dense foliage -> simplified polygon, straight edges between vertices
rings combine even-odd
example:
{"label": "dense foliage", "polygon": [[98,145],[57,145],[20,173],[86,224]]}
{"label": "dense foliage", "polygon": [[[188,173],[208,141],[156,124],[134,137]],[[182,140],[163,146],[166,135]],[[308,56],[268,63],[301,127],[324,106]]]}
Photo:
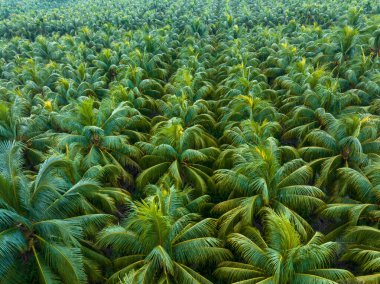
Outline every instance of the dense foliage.
{"label": "dense foliage", "polygon": [[285,284],[380,283],[380,3],[372,0],[209,0],[205,1],[171,0],[86,0],[68,1],[2,0],[0,4],[0,284],[159,283],[240,283]]}

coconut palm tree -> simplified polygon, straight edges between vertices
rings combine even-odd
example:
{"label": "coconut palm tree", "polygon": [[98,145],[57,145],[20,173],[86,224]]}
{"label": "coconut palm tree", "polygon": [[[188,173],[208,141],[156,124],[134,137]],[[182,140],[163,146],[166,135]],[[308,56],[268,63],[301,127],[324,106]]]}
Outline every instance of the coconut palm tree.
{"label": "coconut palm tree", "polygon": [[354,226],[350,228],[345,236],[345,240],[349,245],[347,252],[342,256],[342,260],[352,261],[360,266],[361,270],[365,275],[357,277],[359,282],[370,283],[374,283],[378,282],[380,275],[380,255],[379,251],[380,243],[379,241],[380,237],[380,231],[377,227],[363,226]]}
{"label": "coconut palm tree", "polygon": [[377,119],[367,115],[361,117],[358,115],[348,115],[336,121],[327,131],[323,130],[315,130],[306,135],[305,139],[299,151],[301,155],[306,161],[310,161],[312,165],[320,166],[320,175],[317,181],[317,185],[324,186],[331,183],[334,177],[334,171],[341,167],[350,167],[355,169],[359,169],[363,165],[370,159],[377,159],[377,152],[380,146],[380,142],[377,139],[378,130],[376,124]]}
{"label": "coconut palm tree", "polygon": [[228,106],[226,107],[225,112],[226,113],[222,119],[222,121],[239,121],[247,119],[253,120],[261,122],[265,120],[275,120],[278,116],[276,109],[272,106],[271,102],[262,99],[252,94],[250,95],[240,95],[232,99]]}
{"label": "coconut palm tree", "polygon": [[380,212],[380,205],[379,207],[380,196],[377,189],[379,186],[379,175],[378,173],[379,165],[375,164],[366,167],[362,172],[360,172],[350,168],[342,168],[338,170],[338,173],[341,177],[343,181],[343,185],[332,199],[333,203],[328,204],[326,208],[321,213],[321,215],[338,222],[338,226],[328,234],[328,238],[335,238],[343,233],[342,232],[354,226],[363,225],[373,225],[379,222],[378,216]]}
{"label": "coconut palm tree", "polygon": [[[184,96],[178,97],[174,95],[170,95],[163,100],[158,100],[157,102],[158,108],[166,119],[177,117],[181,118],[184,123],[187,127],[199,124],[210,131],[211,131],[215,128],[216,122],[214,113],[210,109],[209,111],[210,106],[209,102],[205,100],[198,100],[192,103]],[[152,120],[158,120],[158,118],[162,118],[157,116]]]}
{"label": "coconut palm tree", "polygon": [[113,219],[111,215],[103,214],[92,214],[81,209],[85,203],[85,191],[94,190],[95,185],[89,180],[84,180],[70,187],[65,172],[68,162],[60,157],[51,157],[42,164],[39,170],[35,175],[27,176],[22,171],[23,162],[20,144],[13,142],[1,142],[0,147],[1,151],[0,178],[0,183],[2,190],[0,194],[0,217],[1,221],[0,234],[0,250],[1,260],[0,268],[2,276],[0,283],[23,283],[27,278],[30,282],[53,283],[86,283],[88,276],[96,271],[86,264],[87,260],[82,251],[82,246],[87,234],[105,224]]}
{"label": "coconut palm tree", "polygon": [[183,209],[184,203],[179,200],[171,199],[177,195],[172,189],[167,192],[162,192],[157,196],[149,198],[146,201],[131,203],[129,216],[118,226],[112,226],[104,229],[98,236],[98,246],[103,247],[109,247],[114,251],[116,272],[109,278],[107,283],[114,283],[128,275],[133,283],[151,283],[155,282],[168,283],[212,283],[197,271],[208,265],[216,264],[229,258],[231,253],[226,249],[222,248],[222,241],[214,237],[216,230],[216,220],[208,218],[201,220],[199,215]]}
{"label": "coconut palm tree", "polygon": [[56,120],[59,127],[68,133],[60,135],[60,139],[59,146],[65,151],[68,156],[73,158],[77,155],[83,156],[81,164],[82,170],[88,170],[91,166],[112,164],[116,166],[120,172],[122,179],[130,184],[133,184],[132,174],[137,172],[140,168],[136,161],[140,154],[139,150],[128,142],[142,137],[139,131],[150,125],[149,122],[136,110],[125,103],[121,103],[116,106],[111,100],[103,101],[102,107],[98,109],[94,108],[94,101],[90,99],[85,99],[67,112],[57,115]]}
{"label": "coconut palm tree", "polygon": [[141,188],[150,183],[156,183],[162,176],[169,175],[177,186],[188,185],[192,186],[201,192],[205,193],[208,188],[213,188],[213,182],[211,178],[212,170],[209,164],[215,159],[219,152],[215,139],[209,134],[199,125],[195,125],[187,128],[183,128],[182,119],[174,118],[168,121],[164,121],[156,125],[152,136],[149,143],[145,142],[139,142],[138,144],[145,154],[140,163],[144,169],[136,179],[137,185]]}
{"label": "coconut palm tree", "polygon": [[42,102],[42,105],[48,107],[45,109],[41,107],[37,111],[33,110],[26,98],[16,96],[12,102],[2,104],[0,111],[1,120],[0,125],[0,140],[15,140],[24,143],[24,154],[31,166],[35,166],[43,161],[47,157],[46,152],[56,144],[53,131],[50,128],[50,120],[49,101]]}
{"label": "coconut palm tree", "polygon": [[236,165],[230,170],[222,169],[216,171],[215,176],[220,194],[227,193],[228,199],[219,203],[213,208],[213,212],[221,214],[220,221],[221,225],[220,234],[225,235],[233,231],[235,226],[250,225],[254,225],[257,218],[265,208],[273,208],[276,212],[284,214],[296,225],[298,229],[310,232],[312,227],[301,217],[299,213],[310,213],[314,210],[325,205],[321,199],[324,195],[322,191],[318,188],[309,184],[313,176],[313,171],[311,167],[301,159],[295,159],[282,165],[279,158],[280,150],[273,144],[271,148],[261,147],[255,147],[248,154],[246,150],[240,158]]}
{"label": "coconut palm tree", "polygon": [[323,234],[316,232],[310,239],[295,229],[287,217],[281,214],[277,214],[270,209],[266,209],[267,213],[265,219],[264,228],[265,232],[263,235],[258,229],[251,227],[245,228],[242,233],[234,233],[229,235],[227,241],[228,244],[241,262],[231,262],[233,261],[222,262],[216,270],[214,274],[226,283],[338,283],[345,280],[353,279],[354,276],[348,271],[343,269],[334,268],[333,264],[336,258],[339,248],[338,243],[330,242],[325,242]]}
{"label": "coconut palm tree", "polygon": [[334,124],[335,118],[332,114],[326,112],[324,108],[319,108],[315,110],[308,107],[303,106],[299,106],[292,109],[291,113],[289,113],[289,119],[285,123],[286,127],[286,131],[282,136],[282,141],[287,142],[292,142],[297,145],[305,139],[305,136],[314,130],[327,130]]}
{"label": "coconut palm tree", "polygon": [[221,138],[222,141],[226,142],[225,144],[231,145],[235,147],[238,147],[242,145],[246,145],[255,146],[264,145],[266,140],[272,137],[276,137],[281,130],[281,126],[278,122],[265,120],[260,123],[253,120],[244,120],[235,126],[226,128],[222,137]]}

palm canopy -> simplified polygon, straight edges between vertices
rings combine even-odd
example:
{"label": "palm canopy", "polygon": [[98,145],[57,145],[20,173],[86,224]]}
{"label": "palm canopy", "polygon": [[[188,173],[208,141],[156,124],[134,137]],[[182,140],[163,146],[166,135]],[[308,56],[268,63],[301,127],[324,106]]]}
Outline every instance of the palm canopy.
{"label": "palm canopy", "polygon": [[266,209],[267,212],[264,223],[264,233],[253,227],[247,227],[240,233],[233,233],[228,236],[227,241],[232,250],[242,262],[235,262],[229,261],[221,263],[214,273],[216,277],[220,278],[226,283],[270,283],[274,284],[287,283],[322,283],[331,284],[346,280],[352,279],[353,275],[349,271],[332,267],[339,249],[339,244],[332,242],[325,242],[323,234],[317,232],[310,239],[294,227],[285,215],[281,214],[277,214],[272,210]]}
{"label": "palm canopy", "polygon": [[124,102],[116,106],[110,100],[104,101],[99,109],[94,108],[94,101],[91,99],[85,99],[73,109],[65,113],[59,114],[56,119],[59,126],[69,133],[60,136],[59,146],[67,151],[65,154],[73,158],[77,155],[83,156],[81,165],[82,170],[86,170],[93,166],[112,164],[116,166],[121,173],[122,178],[132,184],[132,174],[140,169],[136,161],[140,154],[139,149],[127,142],[132,140],[142,138],[139,130],[149,125],[148,121],[136,110]]}
{"label": "palm canopy", "polygon": [[265,120],[260,123],[253,120],[244,120],[238,124],[230,127],[226,127],[223,135],[220,140],[227,143],[226,144],[231,146],[238,147],[242,145],[248,145],[253,146],[264,145],[266,140],[279,134],[281,130],[281,126],[278,122]]}
{"label": "palm canopy", "polygon": [[[86,283],[88,277],[98,269],[95,264],[92,268],[86,264],[88,261],[82,252],[85,236],[112,220],[112,216],[102,213],[101,209],[96,209],[97,205],[91,202],[97,194],[104,194],[104,207],[108,201],[112,205],[111,197],[102,192],[96,181],[88,180],[82,180],[75,184],[68,183],[68,176],[65,174],[69,163],[60,157],[52,157],[45,161],[35,175],[27,176],[22,173],[23,160],[21,154],[21,144],[3,141],[0,145],[0,184],[2,189],[0,193],[0,255],[3,260],[0,265],[1,278],[0,283],[22,283],[26,279],[43,283]],[[30,272],[36,270],[37,276]]]}
{"label": "palm canopy", "polygon": [[380,148],[380,142],[377,138],[378,133],[377,118],[367,115],[361,117],[358,115],[348,115],[338,120],[334,121],[327,131],[323,130],[314,130],[307,134],[305,138],[302,146],[299,151],[303,158],[307,161],[311,161],[311,164],[320,167],[320,175],[317,181],[317,185],[323,186],[332,182],[334,171],[341,167],[350,167],[358,169],[372,159],[378,159],[378,152]]}
{"label": "palm canopy", "polygon": [[160,194],[152,198],[148,198],[144,201],[131,203],[129,216],[118,226],[112,226],[105,229],[98,235],[98,245],[102,247],[109,247],[113,249],[115,257],[114,263],[118,271],[110,277],[108,283],[115,283],[125,275],[130,273],[134,283],[212,283],[196,271],[199,267],[214,264],[229,258],[231,253],[226,249],[222,248],[222,241],[214,237],[216,230],[216,220],[208,218],[200,220],[200,215],[190,212],[184,199],[179,197],[182,195],[173,188],[166,191],[159,190]]}
{"label": "palm canopy", "polygon": [[[290,0],[286,1],[218,0],[199,1],[177,0],[118,0],[36,1],[0,0],[0,284],[37,283],[99,283],[112,282],[139,283],[207,283],[211,282],[312,283],[352,282],[347,273],[334,267],[350,269],[365,284],[379,282],[378,256],[380,132],[380,51],[379,4],[372,0]],[[241,239],[262,250],[240,249]],[[224,264],[213,274],[219,261],[234,260]],[[270,217],[280,229],[268,225]],[[316,227],[325,234],[314,233]]]}
{"label": "palm canopy", "polygon": [[244,157],[244,153],[252,148],[253,149],[257,146],[266,146],[277,143],[277,140],[273,137],[280,133],[281,129],[281,125],[279,123],[265,120],[261,123],[251,120],[244,120],[244,121],[233,123],[226,127],[222,136],[219,140],[221,145],[222,150],[218,158],[215,162],[213,167],[220,168],[232,168],[241,155]]}
{"label": "palm canopy", "polygon": [[196,125],[186,128],[183,127],[181,119],[173,119],[157,124],[149,143],[141,142],[137,143],[146,155],[141,159],[141,163],[145,168],[137,178],[137,185],[143,187],[148,184],[157,182],[161,176],[169,175],[178,186],[187,184],[192,186],[201,192],[205,192],[207,188],[212,188],[213,184],[211,177],[212,171],[209,165],[215,158],[219,151],[215,146],[217,146],[215,139],[209,134],[200,125]]}
{"label": "palm canopy", "polygon": [[46,156],[46,152],[55,145],[54,133],[49,129],[50,117],[50,110],[42,108],[51,102],[42,100],[36,109],[33,109],[31,102],[26,98],[21,96],[17,96],[10,102],[2,103],[0,107],[0,139],[5,140],[16,140],[22,142],[24,146],[25,155],[31,165],[35,166],[43,161]]}
{"label": "palm canopy", "polygon": [[277,111],[270,101],[257,97],[253,93],[248,95],[240,95],[233,98],[225,109],[224,113],[225,113],[221,121],[239,121],[247,119],[254,120],[261,122],[266,119],[273,120],[279,117]]}
{"label": "palm canopy", "polygon": [[240,156],[236,165],[230,170],[222,169],[216,171],[215,176],[219,188],[221,192],[227,192],[229,195],[227,200],[219,203],[213,208],[213,212],[221,214],[221,229],[220,233],[227,234],[233,230],[234,226],[239,223],[243,225],[253,225],[263,208],[273,208],[276,212],[284,214],[296,224],[297,228],[310,231],[310,226],[298,213],[310,212],[324,205],[321,199],[324,195],[322,191],[316,187],[309,184],[313,176],[313,170],[306,162],[301,159],[295,159],[281,165],[280,155],[280,149],[272,143],[271,148],[263,147],[255,147],[249,152],[244,152],[245,155]]}
{"label": "palm canopy", "polygon": [[283,141],[294,141],[297,145],[305,139],[306,135],[310,133],[311,131],[320,129],[327,130],[331,125],[335,119],[333,115],[327,112],[323,108],[319,108],[315,110],[305,106],[299,106],[293,108],[289,115],[289,119],[285,123],[286,128],[282,138]]}
{"label": "palm canopy", "polygon": [[375,227],[365,226],[354,226],[349,229],[345,235],[345,241],[349,244],[347,252],[342,256],[342,260],[355,262],[353,263],[360,265],[361,270],[365,273],[370,273],[363,276],[358,277],[358,281],[365,281],[365,283],[375,283],[379,280],[380,272],[380,231],[377,224]]}
{"label": "palm canopy", "polygon": [[329,238],[335,238],[343,233],[343,231],[352,226],[363,225],[371,225],[379,223],[380,209],[380,196],[379,189],[380,187],[379,164],[371,164],[362,171],[358,171],[350,168],[342,168],[337,171],[343,182],[339,184],[340,190],[332,198],[331,202],[321,213],[321,215],[335,221],[339,226],[333,230],[328,235]]}
{"label": "palm canopy", "polygon": [[[213,84],[207,80],[207,73],[203,69],[198,70],[195,68],[190,68],[186,66],[181,66],[183,67],[179,67],[170,79],[171,82],[164,87],[170,92],[168,93],[174,94],[179,97],[184,96],[190,101],[194,102],[201,99],[206,99],[213,94],[214,88]],[[185,63],[188,65],[193,65],[191,60],[196,61],[196,57],[192,57]]]}
{"label": "palm canopy", "polygon": [[[205,100],[198,100],[193,103],[184,96],[178,97],[174,95],[170,95],[165,98],[165,100],[161,100],[157,101],[159,111],[161,111],[165,118],[161,118],[163,119],[173,117],[177,117],[181,118],[185,126],[201,125],[206,128],[210,130],[214,129],[216,123],[213,112],[209,110],[209,102]],[[152,119],[156,120],[157,118]]]}

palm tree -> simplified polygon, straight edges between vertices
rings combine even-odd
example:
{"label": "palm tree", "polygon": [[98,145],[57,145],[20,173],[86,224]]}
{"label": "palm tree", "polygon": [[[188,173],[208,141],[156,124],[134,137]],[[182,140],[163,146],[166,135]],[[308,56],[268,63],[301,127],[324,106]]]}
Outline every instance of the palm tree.
{"label": "palm tree", "polygon": [[149,197],[146,201],[131,203],[128,217],[118,226],[112,226],[104,229],[98,236],[98,245],[105,248],[110,247],[114,253],[116,272],[108,279],[107,283],[115,283],[127,274],[133,283],[212,283],[202,275],[196,270],[204,268],[208,265],[215,264],[230,257],[230,252],[222,247],[222,241],[214,237],[216,230],[216,220],[208,218],[201,220],[200,215],[190,212],[184,208],[185,204],[178,197],[177,193],[171,189],[165,192],[159,191],[161,195]]}
{"label": "palm tree", "polygon": [[[1,119],[0,124],[0,139],[5,140],[15,140],[24,143],[24,154],[31,166],[35,166],[42,162],[47,157],[46,152],[56,144],[53,133],[50,128],[50,111],[41,107],[37,110],[31,110],[32,108],[27,99],[28,98],[16,96],[12,102],[3,104],[0,108],[0,115]],[[42,102],[42,105],[48,105],[49,101]]]}
{"label": "palm tree", "polygon": [[206,80],[207,76],[206,72],[202,71],[194,70],[186,67],[180,67],[173,75],[170,80],[171,82],[164,87],[168,90],[168,92],[177,96],[183,96],[190,100],[190,101],[194,102],[200,99],[206,99],[213,95],[214,89],[212,82]]}
{"label": "palm tree", "polygon": [[202,126],[210,131],[215,129],[216,122],[214,113],[210,110],[210,103],[205,100],[198,100],[193,103],[184,97],[178,97],[174,95],[166,96],[164,100],[157,100],[157,106],[159,110],[160,110],[164,117],[165,118],[157,117],[153,118],[153,122],[159,118],[164,120],[169,118],[176,117],[181,118],[184,123],[184,126],[189,127],[197,124]]}
{"label": "palm tree", "polygon": [[[28,176],[22,172],[23,161],[20,144],[13,142],[1,142],[0,147],[0,184],[2,189],[0,195],[0,255],[2,260],[0,264],[1,279],[0,283],[26,283],[23,281],[46,283],[86,283],[88,278],[96,271],[96,267],[87,265],[90,260],[85,257],[83,253],[86,235],[112,220],[112,216],[105,214],[90,214],[90,212],[82,212],[82,206],[86,205],[85,192],[93,191],[95,186],[90,180],[84,180],[74,185],[67,184],[67,175],[65,174],[68,162],[59,157],[51,157],[44,162],[36,175]],[[92,255],[97,255],[94,251]]]}
{"label": "palm tree", "polygon": [[222,137],[221,136],[221,141],[226,142],[225,144],[237,147],[244,145],[257,146],[264,145],[266,140],[276,136],[281,130],[281,126],[278,122],[265,120],[260,123],[253,120],[244,120],[239,123],[235,126],[227,127]]}
{"label": "palm tree", "polygon": [[165,179],[160,185],[149,185],[144,188],[146,195],[145,201],[149,202],[153,202],[158,203],[164,215],[169,215],[175,218],[179,218],[185,213],[194,213],[201,214],[203,210],[211,204],[209,202],[211,198],[209,195],[204,195],[198,196],[196,190],[190,187],[187,187],[178,189],[171,183],[169,179]]}
{"label": "palm tree", "polygon": [[[355,262],[353,263],[360,265],[361,274],[366,273],[367,275],[357,277],[359,282],[370,283],[377,283],[380,278],[380,252],[379,254],[380,246],[380,231],[378,227],[362,226],[354,226],[349,229],[345,235],[345,240],[349,245],[348,249],[344,255],[342,256],[342,260]],[[374,274],[367,274],[372,273]]]}
{"label": "palm tree", "polygon": [[[136,94],[149,96],[155,98],[159,98],[164,94],[163,81],[167,76],[168,70],[170,67],[164,60],[163,53],[154,54],[144,51],[138,47],[134,50],[130,50],[128,55],[121,56],[120,65],[118,72],[118,77],[124,86],[126,86]],[[149,41],[152,40],[152,35],[145,38]]]}
{"label": "palm tree", "polygon": [[139,157],[140,153],[136,147],[127,142],[143,138],[139,131],[149,126],[149,122],[136,110],[124,102],[116,106],[111,100],[106,100],[102,101],[102,106],[98,109],[94,109],[94,101],[90,99],[86,99],[67,112],[58,114],[56,118],[57,123],[62,130],[69,132],[60,135],[60,139],[59,146],[65,151],[67,156],[74,158],[77,154],[83,157],[81,163],[82,171],[88,170],[90,167],[98,165],[104,166],[110,164],[115,165],[121,174],[122,179],[132,185],[133,183],[132,175],[139,171],[140,167],[135,160]]}
{"label": "palm tree", "polygon": [[247,119],[254,120],[260,122],[264,121],[265,119],[270,120],[274,120],[279,116],[276,110],[269,101],[261,99],[252,94],[248,95],[240,95],[232,99],[228,105],[225,109],[225,114],[222,119],[222,121],[239,121]]}
{"label": "palm tree", "polygon": [[263,234],[257,228],[251,227],[244,228],[243,233],[234,233],[229,235],[227,239],[228,244],[241,262],[231,262],[233,261],[222,262],[216,270],[214,274],[226,283],[330,283],[332,284],[351,279],[354,277],[349,271],[332,267],[339,250],[339,244],[332,242],[325,242],[323,234],[317,232],[310,238],[299,232],[291,223],[285,215],[276,213],[270,209],[266,209],[267,213],[265,218]]}
{"label": "palm tree", "polygon": [[355,45],[357,40],[358,40],[358,34],[359,34],[358,30],[350,26],[345,25],[337,34],[336,37],[337,42],[336,43],[337,50],[340,52],[335,55],[335,56],[339,61],[341,64],[344,60],[348,60],[352,56],[355,49]]}
{"label": "palm tree", "polygon": [[115,104],[121,103],[123,102],[134,108],[140,112],[140,114],[149,117],[155,117],[158,111],[157,108],[157,101],[151,97],[134,92],[133,92],[123,85],[123,82],[118,83],[114,82],[110,88],[110,95]]}
{"label": "palm tree", "polygon": [[228,193],[228,199],[219,203],[213,208],[213,212],[220,214],[221,230],[219,231],[223,236],[234,230],[235,226],[254,225],[264,208],[272,208],[277,212],[286,215],[297,227],[297,229],[311,232],[311,227],[298,213],[310,213],[324,205],[321,199],[324,195],[322,191],[318,188],[309,184],[313,176],[313,171],[311,167],[301,159],[295,159],[281,165],[279,158],[280,150],[275,146],[270,147],[254,147],[250,152],[246,151],[239,157],[236,165],[231,170],[223,169],[215,171],[215,177],[221,195]]}
{"label": "palm tree", "polygon": [[187,128],[183,128],[182,119],[174,118],[170,120],[161,122],[155,126],[154,133],[150,140],[150,143],[142,142],[137,143],[145,154],[140,163],[144,169],[137,178],[137,185],[141,188],[150,183],[155,183],[162,177],[166,175],[170,176],[177,186],[190,185],[201,192],[205,193],[207,189],[213,187],[213,182],[211,178],[212,170],[209,165],[216,157],[220,151],[216,147],[217,145],[214,138],[206,132],[204,128],[199,125],[195,125]]}
{"label": "palm tree", "polygon": [[338,170],[338,175],[341,176],[343,183],[336,195],[332,197],[332,203],[328,204],[326,208],[321,213],[321,215],[338,222],[338,226],[328,234],[328,238],[334,239],[342,234],[345,230],[349,229],[353,226],[366,225],[373,225],[379,222],[380,205],[379,207],[380,199],[377,188],[379,187],[379,164],[368,165],[362,172],[360,172],[350,168],[342,168]]}
{"label": "palm tree", "polygon": [[224,133],[220,139],[222,151],[217,160],[215,161],[214,166],[219,169],[231,169],[239,158],[242,155],[251,148],[253,149],[257,146],[263,146],[270,145],[272,143],[277,143],[273,137],[278,135],[281,130],[281,126],[278,122],[270,121],[257,122],[252,120],[245,120],[240,122],[230,123],[224,127]]}
{"label": "palm tree", "polygon": [[111,49],[105,49],[93,60],[94,64],[98,67],[98,70],[102,70],[105,73],[109,83],[117,76],[117,66],[119,62],[119,57],[117,53],[112,51]]}
{"label": "palm tree", "polygon": [[293,108],[289,115],[290,118],[285,122],[286,129],[282,137],[282,141],[290,143],[297,144],[297,145],[304,140],[307,134],[314,130],[321,129],[327,130],[332,125],[336,118],[331,114],[326,112],[324,108],[319,108],[315,110],[308,107],[303,106],[299,106]]}
{"label": "palm tree", "polygon": [[[331,74],[326,73],[324,68],[321,67],[310,74],[306,75],[302,74],[294,74],[295,78],[287,78],[284,76],[278,78],[277,83],[285,90],[291,94],[282,101],[286,103],[279,109],[283,112],[291,112],[299,108],[307,108],[315,111],[319,108],[323,108],[327,112],[337,115],[356,105],[360,105],[360,97],[358,91],[360,90],[348,88],[345,91],[343,82],[350,84],[347,80],[331,78]],[[292,81],[300,77],[302,78],[300,83]]]}
{"label": "palm tree", "polygon": [[73,80],[75,87],[76,93],[75,91],[76,98],[83,96],[92,96],[96,98],[102,98],[108,94],[107,85],[107,80],[106,76],[102,70],[92,67],[88,67],[86,63],[81,62],[76,68],[70,65],[63,69],[62,74],[64,78]]}
{"label": "palm tree", "polygon": [[380,146],[380,142],[377,139],[377,128],[376,123],[377,119],[368,115],[360,117],[359,115],[348,115],[332,123],[328,130],[315,130],[306,135],[299,152],[306,161],[310,161],[312,166],[320,166],[320,175],[317,181],[317,185],[324,186],[331,183],[334,178],[334,171],[341,167],[350,167],[356,169],[368,162],[368,159],[377,159],[378,155],[377,153]]}

